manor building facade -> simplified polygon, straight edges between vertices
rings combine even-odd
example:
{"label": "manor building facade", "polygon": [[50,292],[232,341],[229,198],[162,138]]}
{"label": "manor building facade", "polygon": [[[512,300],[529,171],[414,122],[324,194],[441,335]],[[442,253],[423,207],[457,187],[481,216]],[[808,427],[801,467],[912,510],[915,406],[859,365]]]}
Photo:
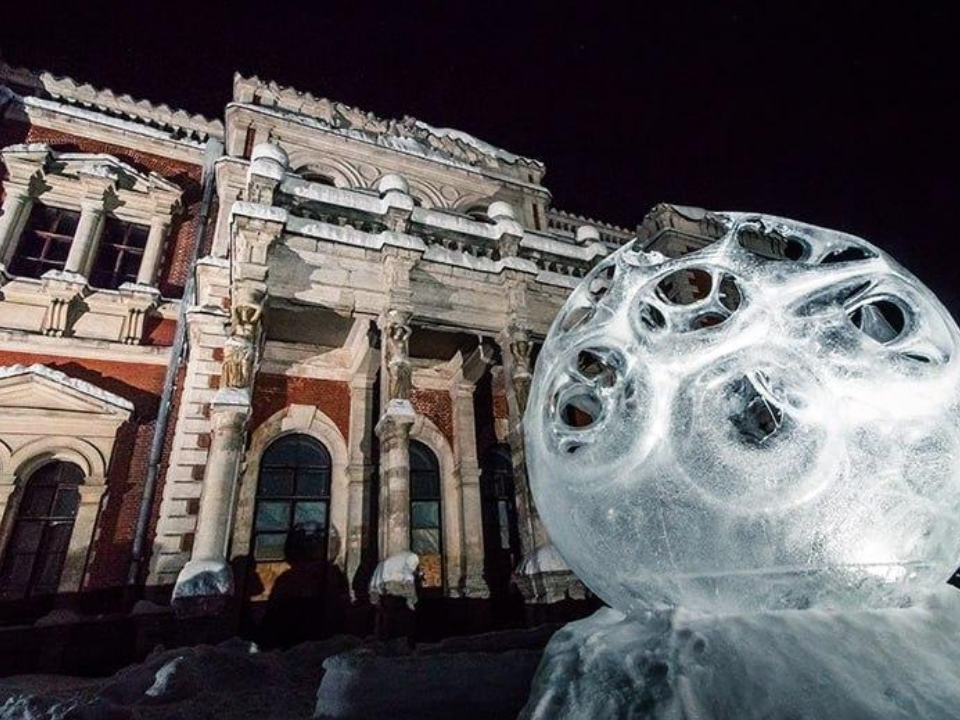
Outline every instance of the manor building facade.
{"label": "manor building facade", "polygon": [[221,122],[50,75],[0,65],[0,152],[3,190],[0,237],[0,618],[22,623],[65,603],[77,614],[121,611],[131,597],[173,606],[185,615],[219,614],[232,606],[252,627],[304,602],[316,611],[319,633],[336,631],[392,597],[424,614],[463,600],[464,607],[540,607],[585,597],[585,590],[556,555],[534,509],[526,479],[522,419],[538,345],[568,293],[598,262],[637,234],[553,209],[542,162],[507,152],[466,134],[407,118],[395,121],[260,79],[237,76]]}

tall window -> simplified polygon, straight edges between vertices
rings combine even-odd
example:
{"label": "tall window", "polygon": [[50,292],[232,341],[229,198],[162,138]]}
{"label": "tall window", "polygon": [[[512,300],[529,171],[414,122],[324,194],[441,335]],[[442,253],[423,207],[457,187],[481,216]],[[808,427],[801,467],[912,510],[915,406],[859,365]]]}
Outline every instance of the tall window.
{"label": "tall window", "polygon": [[288,435],[277,440],[268,447],[261,460],[258,482],[254,531],[254,559],[258,562],[279,562],[295,558],[299,560],[321,560],[326,558],[328,531],[331,476],[331,462],[329,452],[320,442],[306,435]]}
{"label": "tall window", "polygon": [[443,588],[442,547],[441,484],[439,465],[435,454],[421,442],[411,441],[409,445],[410,467],[410,493],[411,507],[410,514],[411,550],[419,556],[422,575],[422,586],[426,589],[439,589]]}
{"label": "tall window", "polygon": [[106,219],[104,230],[90,276],[90,286],[106,289],[116,289],[125,282],[136,282],[149,232],[149,227],[110,217]]}
{"label": "tall window", "polygon": [[40,278],[46,271],[63,269],[79,222],[79,213],[34,202],[27,222],[11,263],[10,272],[15,275],[34,278]]}
{"label": "tall window", "polygon": [[511,573],[519,559],[520,549],[512,462],[509,447],[504,445],[497,445],[484,455],[481,464],[481,488],[485,559],[485,570],[490,590],[503,590],[508,587]]}
{"label": "tall window", "polygon": [[73,463],[53,462],[39,468],[27,481],[19,507],[17,518],[0,572],[0,599],[15,600],[53,595],[57,592],[79,504],[79,486],[83,480],[83,471]]}

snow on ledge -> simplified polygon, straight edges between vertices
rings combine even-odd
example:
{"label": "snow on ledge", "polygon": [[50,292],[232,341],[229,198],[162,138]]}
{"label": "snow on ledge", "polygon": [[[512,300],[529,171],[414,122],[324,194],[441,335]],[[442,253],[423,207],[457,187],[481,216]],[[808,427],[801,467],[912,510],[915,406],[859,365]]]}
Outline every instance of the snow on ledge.
{"label": "snow on ledge", "polygon": [[370,581],[369,589],[373,602],[383,596],[391,595],[405,598],[408,605],[412,610],[416,603],[416,581],[419,564],[419,556],[411,551],[401,551],[379,562],[375,569]]}
{"label": "snow on ledge", "polygon": [[550,543],[539,547],[531,553],[524,557],[517,569],[517,574],[523,576],[530,576],[545,573],[555,572],[570,573],[570,569],[559,553],[554,545]]}
{"label": "snow on ledge", "polygon": [[128,400],[103,389],[86,381],[71,377],[60,371],[53,369],[41,364],[34,364],[29,366],[17,365],[0,367],[0,380],[25,375],[33,375],[70,388],[98,400],[130,412],[134,409],[133,403]]}

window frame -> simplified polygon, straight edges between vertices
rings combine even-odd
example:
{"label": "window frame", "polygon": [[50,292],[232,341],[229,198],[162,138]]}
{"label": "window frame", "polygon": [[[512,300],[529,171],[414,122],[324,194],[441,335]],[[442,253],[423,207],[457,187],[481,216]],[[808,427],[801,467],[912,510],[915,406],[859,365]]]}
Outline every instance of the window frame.
{"label": "window frame", "polygon": [[[90,286],[98,289],[117,290],[125,283],[136,283],[142,265],[150,234],[150,225],[123,219],[109,214],[104,218],[103,227],[88,274]],[[99,269],[100,262],[113,250],[117,250],[110,270]],[[136,266],[132,272],[123,272],[122,268],[125,260],[129,255],[137,258]],[[139,231],[142,235],[142,244],[138,246],[127,244],[133,230]],[[110,232],[119,226],[123,234],[119,242],[112,241]],[[107,274],[110,280],[106,283],[100,282],[98,275]]]}
{"label": "window frame", "polygon": [[[43,598],[50,598],[59,594],[64,571],[66,567],[72,538],[82,501],[80,489],[86,479],[83,469],[74,462],[54,460],[35,469],[24,482],[22,495],[0,566],[0,601],[6,602],[31,601]],[[15,559],[23,556],[31,556],[26,580],[21,592],[15,594],[10,586],[15,566]],[[33,550],[27,551],[18,548],[17,542],[27,525],[39,526],[39,537]],[[39,586],[50,558],[57,555],[55,577],[51,585]],[[46,488],[53,488],[44,511],[36,512],[30,503]],[[53,529],[63,527],[65,540],[59,550],[51,550]],[[68,513],[56,513],[58,501],[65,491],[69,492],[71,506]]]}
{"label": "window frame", "polygon": [[[332,480],[332,460],[329,450],[324,443],[305,433],[291,433],[277,438],[264,449],[258,469],[251,535],[250,557],[255,564],[289,562],[288,543],[297,525],[297,507],[306,503],[318,503],[323,505],[323,537],[318,559],[326,560],[329,547]],[[266,503],[285,504],[287,509],[284,529],[260,528],[261,509]],[[284,536],[283,549],[280,557],[258,557],[258,540],[260,536]],[[265,489],[264,478],[270,471],[290,473],[290,492],[270,492]],[[321,492],[299,492],[300,478],[299,473],[322,472]],[[300,452],[303,445],[319,451],[321,463],[317,464],[300,464]],[[271,453],[278,454],[294,442],[293,452],[296,458],[293,464],[282,462],[271,462]]]}
{"label": "window frame", "polygon": [[[439,460],[436,454],[429,446],[417,440],[411,439],[408,446],[409,464],[409,511],[410,515],[409,528],[409,537],[410,549],[421,558],[421,591],[442,593],[445,583],[445,555],[442,475]],[[432,583],[426,575],[423,561],[425,554],[419,552],[415,534],[417,530],[435,530],[437,539],[437,553],[430,553],[438,558],[439,577]],[[435,506],[436,523],[416,527],[414,520],[414,509],[417,504]],[[418,475],[421,478],[432,476],[431,487],[432,492],[419,492],[422,488],[422,484],[417,482]]]}
{"label": "window frame", "polygon": [[[35,200],[31,203],[26,221],[15,244],[9,268],[11,275],[40,280],[47,271],[63,271],[71,248],[76,239],[76,235],[80,222],[81,213],[74,209]],[[34,241],[36,237],[41,239],[43,247],[38,257],[25,255],[25,245]],[[63,245],[65,249],[62,260],[50,261],[48,250],[56,244]],[[51,223],[44,221],[44,227],[49,228],[42,230],[35,226],[38,215],[53,213],[56,217],[50,230]],[[56,231],[67,215],[74,216],[72,232],[68,234]],[[35,264],[37,268],[27,268],[26,263]]]}

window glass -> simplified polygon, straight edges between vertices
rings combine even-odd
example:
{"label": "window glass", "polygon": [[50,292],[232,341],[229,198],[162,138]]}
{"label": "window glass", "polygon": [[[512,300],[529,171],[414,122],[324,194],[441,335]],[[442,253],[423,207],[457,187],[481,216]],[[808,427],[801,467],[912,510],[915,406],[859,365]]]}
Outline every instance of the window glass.
{"label": "window glass", "polygon": [[257,534],[255,541],[255,559],[259,561],[279,561],[284,559],[286,542],[287,537],[286,533],[271,533],[267,534]]}
{"label": "window glass", "polygon": [[443,586],[441,489],[439,464],[435,455],[425,444],[412,440],[409,445],[410,463],[410,547],[420,558],[421,585],[424,589],[439,591]]}
{"label": "window glass", "polygon": [[107,217],[90,276],[90,284],[94,287],[108,289],[116,289],[125,283],[135,283],[137,278],[149,231],[147,226],[126,222],[113,217]]}
{"label": "window glass", "polygon": [[412,551],[420,555],[440,555],[440,533],[438,528],[432,528],[430,529],[415,529],[411,531]]}
{"label": "window glass", "polygon": [[279,502],[273,501],[268,502],[259,502],[256,515],[256,531],[263,531],[286,530],[289,524],[290,503],[281,501]]}
{"label": "window glass", "polygon": [[320,496],[329,494],[329,488],[330,474],[328,468],[307,468],[297,472],[297,495],[313,495]]}
{"label": "window glass", "polygon": [[52,270],[63,270],[79,221],[79,213],[34,202],[10,265],[10,272],[15,275],[24,277],[39,278],[45,273]]}
{"label": "window glass", "polygon": [[321,443],[306,435],[289,435],[276,440],[262,455],[258,482],[254,532],[254,559],[261,562],[274,562],[324,558],[326,550],[330,492],[331,463],[328,451]]}
{"label": "window glass", "polygon": [[265,467],[261,469],[258,490],[259,496],[279,496],[292,495],[294,490],[294,483],[295,477],[294,470],[290,468]]}
{"label": "window glass", "polygon": [[439,513],[440,507],[438,501],[413,501],[411,504],[411,526],[414,528],[426,528],[439,527],[440,523]]}
{"label": "window glass", "polygon": [[16,599],[55,594],[58,589],[79,503],[78,485],[83,481],[82,469],[70,463],[54,462],[40,467],[27,479],[18,513],[7,549],[0,565],[0,598]]}
{"label": "window glass", "polygon": [[294,525],[298,527],[306,526],[309,530],[311,526],[324,527],[326,523],[327,502],[308,502],[301,501],[296,504],[294,516]]}

